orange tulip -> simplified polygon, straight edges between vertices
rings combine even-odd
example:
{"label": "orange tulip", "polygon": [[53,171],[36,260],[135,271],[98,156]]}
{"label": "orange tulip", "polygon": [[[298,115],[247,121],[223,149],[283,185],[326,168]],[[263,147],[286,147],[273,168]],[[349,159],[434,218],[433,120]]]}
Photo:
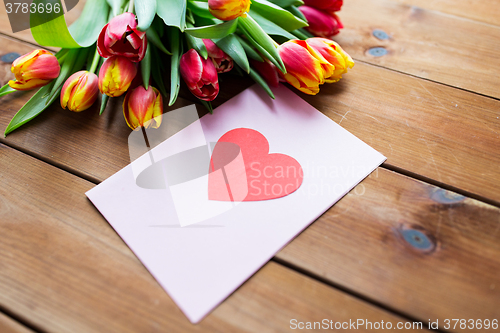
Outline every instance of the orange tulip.
{"label": "orange tulip", "polygon": [[250,8],[251,0],[208,0],[208,4],[210,13],[215,17],[221,20],[227,21],[235,19],[240,16],[245,17]]}
{"label": "orange tulip", "polygon": [[62,88],[60,98],[61,107],[65,110],[66,106],[70,111],[79,112],[87,109],[96,101],[98,94],[98,77],[93,73],[83,70],[73,74],[67,79]]}
{"label": "orange tulip", "polygon": [[10,80],[8,84],[12,88],[18,90],[28,90],[40,87],[46,85],[52,80],[58,77],[60,72],[60,66],[56,57],[46,50],[37,49],[18,58],[14,61],[11,67],[11,72],[14,73],[16,80]]}
{"label": "orange tulip", "polygon": [[312,48],[322,55],[324,59],[328,61],[334,68],[333,73],[329,76],[325,77],[325,82],[330,83],[339,81],[342,77],[342,74],[347,73],[347,69],[354,67],[354,62],[350,56],[341,48],[339,44],[331,40],[323,38],[307,38],[307,44]]}
{"label": "orange tulip", "polygon": [[137,68],[131,61],[124,57],[118,56],[112,56],[104,61],[100,69],[98,84],[100,92],[112,97],[116,97],[125,93],[130,86],[137,73]]}
{"label": "orange tulip", "polygon": [[348,68],[352,68],[354,63],[349,55],[335,42],[322,38],[310,38],[304,41],[300,40],[291,40],[280,45],[278,50],[287,70],[286,74],[280,74],[286,81],[299,90],[307,94],[316,95],[319,91],[319,85],[325,83],[331,83],[340,80],[342,74],[346,73]]}
{"label": "orange tulip", "polygon": [[163,103],[162,96],[156,88],[149,86],[147,90],[141,85],[127,93],[123,102],[123,114],[128,126],[134,130],[142,128],[140,127],[151,128],[157,128],[161,125],[163,109]]}
{"label": "orange tulip", "polygon": [[286,69],[286,74],[280,74],[286,81],[299,90],[307,94],[314,95],[319,92],[319,85],[325,83],[325,76],[330,76],[333,71],[332,66],[317,52],[307,45],[306,41],[298,40],[291,40],[280,45],[278,50]]}

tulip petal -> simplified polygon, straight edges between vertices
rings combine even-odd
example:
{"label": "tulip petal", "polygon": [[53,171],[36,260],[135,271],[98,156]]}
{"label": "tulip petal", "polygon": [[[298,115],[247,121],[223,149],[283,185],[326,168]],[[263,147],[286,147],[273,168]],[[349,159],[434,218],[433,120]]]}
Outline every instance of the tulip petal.
{"label": "tulip petal", "polygon": [[105,42],[107,35],[107,29],[109,24],[106,24],[101,31],[101,33],[99,35],[97,43],[97,49],[100,55],[101,56],[105,58],[112,56],[112,55],[108,50],[108,49],[105,44]]}

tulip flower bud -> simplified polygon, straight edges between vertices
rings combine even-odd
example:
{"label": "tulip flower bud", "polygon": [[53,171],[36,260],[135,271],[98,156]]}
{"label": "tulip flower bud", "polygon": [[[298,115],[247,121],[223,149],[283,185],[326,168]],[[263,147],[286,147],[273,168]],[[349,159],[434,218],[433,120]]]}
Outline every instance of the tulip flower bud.
{"label": "tulip flower bud", "polygon": [[204,59],[193,49],[191,49],[181,57],[180,64],[180,71],[183,78],[191,92],[198,98],[205,101],[211,101],[215,99],[219,92],[219,87],[217,71],[211,59]]}
{"label": "tulip flower bud", "polygon": [[332,13],[325,12],[312,7],[306,6],[300,6],[299,9],[304,15],[308,22],[309,26],[305,28],[309,32],[316,36],[322,37],[329,38],[339,33],[339,29],[344,28],[338,16]]}
{"label": "tulip flower bud", "polygon": [[70,111],[79,112],[87,109],[96,101],[98,94],[98,77],[93,73],[83,70],[73,74],[67,79],[62,88],[60,98],[61,107],[65,110],[66,106]]}
{"label": "tulip flower bud", "polygon": [[144,57],[147,45],[147,41],[146,32],[143,32],[136,29],[138,24],[135,15],[132,13],[127,12],[115,17],[107,24],[102,29],[97,42],[97,48],[100,55],[105,58],[110,57],[114,55],[126,57],[133,62],[140,62]]}
{"label": "tulip flower bud", "polygon": [[212,40],[208,39],[203,39],[204,44],[206,47],[208,52],[208,56],[211,58],[218,73],[222,73],[229,72],[234,66],[232,58],[230,57],[215,44]]}
{"label": "tulip flower bud", "polygon": [[124,57],[118,56],[112,56],[104,61],[100,69],[98,84],[100,92],[111,97],[116,97],[125,93],[130,86],[137,73],[137,68],[131,61]]}
{"label": "tulip flower bud", "polygon": [[319,85],[325,83],[325,77],[329,77],[333,72],[333,66],[326,61],[319,53],[307,45],[306,41],[298,40],[291,40],[279,46],[278,50],[286,69],[286,74],[279,73],[286,81],[299,90],[310,95],[316,95],[319,91]]}
{"label": "tulip flower bud", "polygon": [[328,12],[333,12],[340,11],[343,4],[343,0],[304,0],[304,4],[307,6],[314,7],[314,8]]}
{"label": "tulip flower bud", "polygon": [[163,100],[161,95],[157,89],[151,86],[149,86],[147,90],[141,85],[136,88],[128,92],[125,97],[123,103],[123,114],[128,126],[133,130],[140,129],[141,127],[148,128],[157,128],[161,125],[163,109]]}
{"label": "tulip flower bud", "polygon": [[279,78],[278,71],[277,67],[268,60],[266,59],[262,62],[260,62],[256,60],[250,59],[251,64],[264,79],[268,85],[274,87],[278,87],[279,85]]}
{"label": "tulip flower bud", "polygon": [[59,76],[60,70],[60,66],[56,57],[46,50],[38,49],[17,58],[12,64],[11,71],[15,76],[16,80],[10,80],[8,83],[11,88],[18,90],[29,90],[43,86]]}
{"label": "tulip flower bud", "polygon": [[306,40],[306,41],[309,46],[322,55],[324,59],[334,66],[334,70],[330,76],[325,77],[325,82],[330,83],[339,81],[342,77],[342,74],[347,73],[347,69],[354,67],[354,62],[350,56],[335,42],[331,40],[323,38],[310,38]]}
{"label": "tulip flower bud", "polygon": [[210,13],[215,17],[221,20],[227,21],[235,19],[240,16],[245,17],[250,8],[251,0],[208,0],[208,4]]}

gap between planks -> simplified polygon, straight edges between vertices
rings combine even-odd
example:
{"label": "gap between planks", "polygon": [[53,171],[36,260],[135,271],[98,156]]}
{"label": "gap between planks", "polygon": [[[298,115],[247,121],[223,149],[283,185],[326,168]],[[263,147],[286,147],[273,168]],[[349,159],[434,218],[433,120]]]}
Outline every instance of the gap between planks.
{"label": "gap between planks", "polygon": [[406,313],[402,312],[397,309],[388,306],[374,299],[367,297],[362,294],[355,291],[351,289],[346,288],[339,284],[334,283],[323,277],[310,271],[278,257],[274,257],[270,260],[272,261],[317,281],[342,292],[350,295],[358,299],[375,306],[386,311],[394,314],[402,318],[411,322],[423,322],[423,329],[431,330],[434,332],[439,332],[444,333],[445,331],[438,329],[431,329],[428,324],[423,320],[413,317]]}
{"label": "gap between planks", "polygon": [[18,327],[20,329],[18,333],[29,333],[33,332],[40,333],[49,333],[45,331],[36,326],[29,322],[24,320],[20,317],[18,316],[14,313],[5,308],[0,305],[0,317],[4,316],[9,319],[13,321]]}
{"label": "gap between planks", "polygon": [[499,98],[481,93],[464,88],[451,85],[444,82],[434,80],[427,78],[422,77],[411,73],[405,72],[401,70],[391,68],[364,60],[358,58],[352,57],[352,59],[356,62],[390,71],[414,78],[430,82],[444,86],[462,91],[491,99],[498,101],[500,101],[500,98]]}

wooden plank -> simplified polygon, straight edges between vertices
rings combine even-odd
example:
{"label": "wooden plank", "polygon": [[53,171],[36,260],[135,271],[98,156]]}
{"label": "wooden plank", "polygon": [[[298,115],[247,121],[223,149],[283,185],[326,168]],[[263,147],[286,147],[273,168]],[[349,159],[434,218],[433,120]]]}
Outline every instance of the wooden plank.
{"label": "wooden plank", "polygon": [[291,318],[300,321],[321,321],[325,319],[342,322],[362,318],[373,322],[382,320],[391,322],[395,326],[404,319],[273,262],[269,263],[233,294],[219,307],[198,325],[191,324],[83,194],[95,185],[0,144],[0,212],[3,216],[0,231],[0,305],[24,320],[45,331],[112,332],[289,332]]}
{"label": "wooden plank", "polygon": [[[358,63],[339,83],[323,86],[320,94],[314,96],[300,95],[308,102],[345,128],[388,157],[387,164],[455,187],[478,196],[500,202],[500,122],[499,118],[500,101],[484,97],[362,63]],[[54,105],[25,127],[0,140],[45,159],[98,181],[105,179],[129,163],[127,141],[130,132],[121,114],[121,98],[111,101],[103,116],[98,116],[98,105],[82,113],[72,113]],[[12,117],[28,98],[30,94],[15,93],[0,99],[0,131],[4,130]],[[224,74],[221,78],[221,93],[213,105],[218,105],[249,85],[250,81]],[[17,50],[20,54],[30,51],[32,46],[0,37],[0,42],[8,51]],[[9,63],[0,66],[0,77],[11,78]],[[171,109],[192,103],[182,98]],[[192,98],[191,94],[184,90],[183,96]]]}
{"label": "wooden plank", "polygon": [[[500,27],[469,20],[396,2],[392,0],[352,0],[346,1],[340,15],[346,28],[335,38],[354,58],[435,81],[458,87],[500,99],[499,79],[500,75],[500,63],[497,56],[500,51]],[[383,31],[390,37],[383,40],[376,38],[373,33],[376,28]]]}
{"label": "wooden plank", "polygon": [[423,320],[438,319],[442,325],[445,319],[460,318],[490,319],[500,318],[500,209],[456,194],[401,175],[381,168],[366,179],[279,253],[277,258],[382,304]]}
{"label": "wooden plank", "polygon": [[27,333],[34,332],[11,318],[0,312],[0,332],[5,333]]}
{"label": "wooden plank", "polygon": [[398,2],[409,5],[450,14],[495,25],[500,25],[500,1],[498,0],[479,1],[467,0],[397,0]]}
{"label": "wooden plank", "polygon": [[[488,187],[490,182],[496,185],[498,170],[497,140],[498,126],[493,120],[498,109],[498,101],[375,67],[358,63],[340,84],[324,86],[321,94],[315,97],[303,97],[330,117],[388,156],[391,164],[394,159],[420,174],[445,176],[476,191],[486,188],[486,196],[493,197],[497,196],[494,186]],[[456,301],[457,306],[478,305],[486,282],[475,269],[471,275],[461,266],[459,257],[471,258],[466,263],[498,271],[498,247],[486,240],[495,233],[492,226],[498,223],[498,211],[473,200],[466,214],[457,209],[465,204],[449,205],[446,209],[430,203],[421,212],[416,205],[425,199],[417,195],[415,200],[400,201],[408,193],[420,193],[412,187],[421,186],[427,189],[439,189],[410,182],[398,174],[396,178],[385,177],[382,183],[372,187],[376,198],[381,188],[394,186],[390,182],[403,184],[384,192],[379,201],[369,202],[350,199],[353,207],[349,212],[378,212],[379,221],[402,217],[409,225],[420,225],[428,219],[428,223],[460,223],[460,227],[477,236],[476,240],[485,239],[482,247],[475,243],[468,244],[461,241],[463,234],[452,228],[443,228],[439,235],[446,240],[447,247],[440,249],[439,254],[457,247],[454,252],[445,252],[444,263],[453,263],[440,272],[446,273],[433,290],[435,294],[431,299],[441,306],[433,315],[443,319],[448,313],[448,303],[439,303],[439,299]],[[55,109],[41,116],[25,131],[19,131],[6,139],[10,144],[32,151],[37,155],[100,180],[115,172],[127,163],[126,138],[128,132],[118,111],[115,117],[104,121],[92,114],[84,116]],[[361,245],[352,243],[344,249],[358,254],[357,260],[349,261],[348,274],[331,263],[320,265],[302,264],[298,256],[295,261],[280,255],[281,259],[308,269],[315,274],[395,308],[400,306],[414,316],[427,320],[425,301],[428,295],[410,287],[420,261],[412,259],[409,265],[401,258],[379,262],[370,254],[383,252],[380,257],[394,258],[394,248],[380,247],[395,231],[382,229],[386,234],[382,235],[374,233],[370,245],[365,252],[356,250]],[[307,240],[311,243],[323,244],[326,236],[330,238],[341,232],[334,228],[336,223],[327,213],[328,226]],[[363,224],[355,231],[346,227],[342,234],[346,240],[366,239],[367,230]],[[372,290],[395,283],[401,288],[392,300],[380,290]],[[223,100],[233,93],[231,79],[226,76],[221,84]],[[492,282],[487,287],[494,287],[485,304],[499,308],[495,288],[500,284]],[[454,300],[454,291],[443,287],[449,281],[454,285],[461,285],[462,290],[458,292],[467,302]],[[9,119],[16,110],[16,99],[0,108],[6,111],[0,115]],[[460,173],[460,168],[453,169],[453,154],[464,165],[469,171]],[[468,230],[478,224],[470,221],[476,215],[482,222],[480,230]],[[373,262],[366,273],[362,265],[355,265],[360,260]],[[321,249],[312,247],[315,252],[308,258],[321,257]],[[455,101],[460,101],[460,117],[454,110]],[[347,200],[348,196],[332,209],[333,213]],[[357,215],[358,223],[368,218],[365,214]],[[415,280],[421,285],[426,280],[422,277]],[[330,249],[324,252],[338,258]],[[456,278],[448,277],[456,269]],[[457,170],[457,174],[449,173],[449,169]],[[434,153],[443,149],[443,156]],[[469,289],[479,293],[466,294]],[[445,155],[446,149],[451,149],[450,155]],[[316,228],[317,222],[305,234]],[[307,254],[307,246],[300,249]],[[465,220],[461,220],[458,214],[464,215]],[[413,311],[412,302],[418,303]],[[481,282],[480,286],[475,286],[476,280]],[[113,113],[107,113],[105,117],[111,117]]]}

